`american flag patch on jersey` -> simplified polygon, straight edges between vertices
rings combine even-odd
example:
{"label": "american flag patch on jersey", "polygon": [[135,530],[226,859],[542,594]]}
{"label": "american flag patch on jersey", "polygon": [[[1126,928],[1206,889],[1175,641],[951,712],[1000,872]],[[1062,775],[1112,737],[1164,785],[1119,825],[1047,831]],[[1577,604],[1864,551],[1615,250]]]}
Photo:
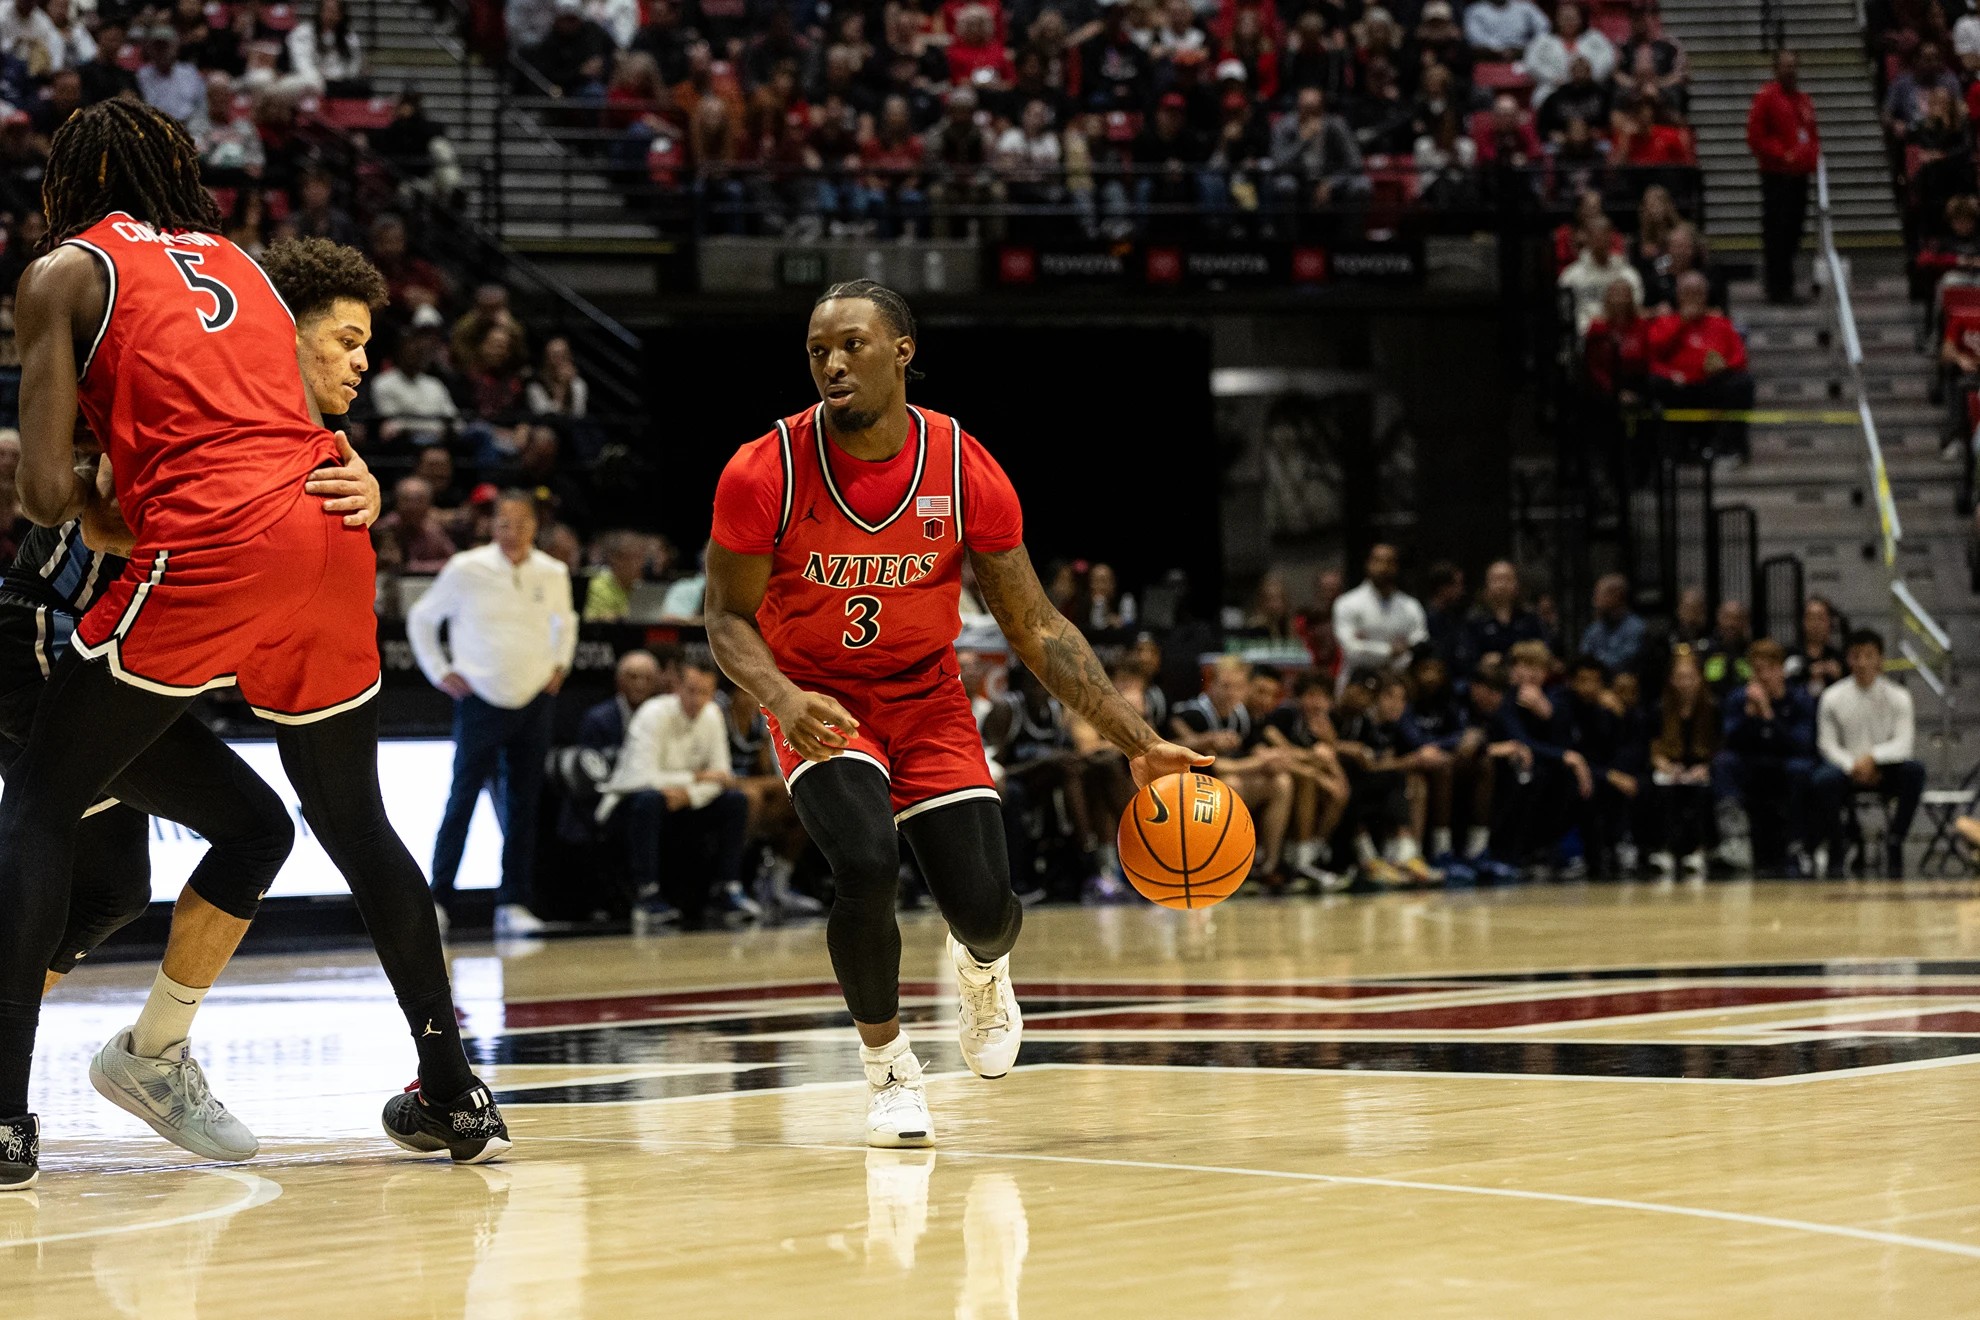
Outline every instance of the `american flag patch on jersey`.
{"label": "american flag patch on jersey", "polygon": [[917,498],[916,511],[918,517],[951,517],[951,499],[947,496],[921,496]]}

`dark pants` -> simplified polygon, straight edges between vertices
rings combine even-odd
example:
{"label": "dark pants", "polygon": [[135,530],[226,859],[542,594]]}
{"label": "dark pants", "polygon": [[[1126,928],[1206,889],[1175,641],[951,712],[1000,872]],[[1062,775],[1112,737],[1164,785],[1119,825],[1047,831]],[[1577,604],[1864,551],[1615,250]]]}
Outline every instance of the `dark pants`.
{"label": "dark pants", "polygon": [[1786,301],[1794,295],[1794,261],[1799,251],[1805,227],[1810,179],[1808,175],[1762,172],[1761,177],[1762,201],[1762,229],[1765,294],[1770,301]]}
{"label": "dark pants", "polygon": [[521,708],[511,710],[493,705],[472,694],[456,702],[453,731],[456,748],[451,792],[433,845],[432,888],[442,900],[452,895],[473,811],[482,790],[492,779],[494,804],[504,835],[501,882],[497,894],[497,904],[529,903],[539,804],[552,732],[554,697],[544,692]]}
{"label": "dark pants", "polygon": [[1659,837],[1664,850],[1681,857],[1704,849],[1711,839],[1713,824],[1713,794],[1709,785],[1671,784],[1652,786],[1652,793],[1661,821]]}
{"label": "dark pants", "polygon": [[1790,843],[1812,845],[1822,840],[1824,831],[1812,823],[1808,805],[1809,787],[1818,765],[1810,758],[1747,757],[1722,752],[1714,764],[1715,789],[1722,785],[1740,800],[1748,820],[1755,867],[1763,871],[1780,870],[1786,863]]}
{"label": "dark pants", "polygon": [[[672,809],[661,792],[648,790],[630,794],[614,808],[609,822],[625,847],[629,883],[636,901],[661,897],[691,917],[702,913],[711,890],[739,880],[747,824],[747,798],[736,790],[725,790],[703,807]],[[663,869],[663,855],[673,864]]]}
{"label": "dark pants", "polygon": [[[1831,865],[1837,865],[1847,844],[1846,815],[1852,795],[1858,787],[1847,772],[1825,761],[1813,773],[1810,788],[1815,820],[1830,842]],[[1925,787],[1926,769],[1918,760],[1878,766],[1877,793],[1891,803],[1891,821],[1887,845],[1895,851],[1908,835]]]}
{"label": "dark pants", "polygon": [[[1665,409],[1748,410],[1754,407],[1756,388],[1753,377],[1744,370],[1724,370],[1690,384],[1678,385],[1662,380],[1652,380],[1652,395]],[[1716,454],[1746,457],[1749,450],[1748,423],[1741,421],[1719,421],[1711,422],[1665,422],[1666,441],[1680,457],[1694,457],[1709,449]]]}

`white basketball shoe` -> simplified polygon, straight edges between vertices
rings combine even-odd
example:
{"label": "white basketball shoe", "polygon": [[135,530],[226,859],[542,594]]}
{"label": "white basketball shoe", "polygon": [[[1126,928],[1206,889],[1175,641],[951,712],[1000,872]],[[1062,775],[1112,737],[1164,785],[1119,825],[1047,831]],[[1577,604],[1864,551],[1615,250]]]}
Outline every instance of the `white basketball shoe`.
{"label": "white basketball shoe", "polygon": [[948,954],[955,969],[959,994],[959,1045],[965,1061],[980,1078],[991,1079],[1002,1078],[1016,1062],[1022,1035],[1022,1014],[1011,983],[1008,953],[984,966],[952,934],[947,937]]}
{"label": "white basketball shoe", "polygon": [[922,1065],[902,1037],[879,1051],[862,1047],[861,1056],[869,1088],[869,1103],[867,1117],[867,1145],[877,1148],[917,1148],[933,1146],[933,1129],[924,1091]]}

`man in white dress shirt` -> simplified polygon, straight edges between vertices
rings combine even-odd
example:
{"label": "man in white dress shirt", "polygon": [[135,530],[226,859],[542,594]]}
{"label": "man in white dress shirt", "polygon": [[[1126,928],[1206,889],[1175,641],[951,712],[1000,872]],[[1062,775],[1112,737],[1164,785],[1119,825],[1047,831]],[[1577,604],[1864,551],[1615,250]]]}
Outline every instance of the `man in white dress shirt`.
{"label": "man in white dress shirt", "polygon": [[[407,629],[417,660],[429,681],[455,699],[454,732],[456,751],[452,789],[434,845],[431,883],[443,912],[452,893],[474,807],[484,786],[494,778],[497,811],[505,836],[495,924],[497,935],[535,934],[543,926],[528,906],[539,800],[552,731],[554,699],[570,667],[578,637],[568,568],[533,546],[539,519],[529,494],[511,490],[497,498],[491,544],[454,555],[408,614]],[[439,639],[442,622],[449,624],[446,646]]]}
{"label": "man in white dress shirt", "polygon": [[1395,546],[1381,542],[1371,548],[1365,566],[1365,582],[1338,597],[1332,609],[1333,630],[1345,656],[1345,678],[1382,671],[1401,673],[1407,669],[1413,648],[1429,640],[1427,617],[1421,604],[1398,588],[1399,556]]}
{"label": "man in white dress shirt", "polygon": [[1817,827],[1829,835],[1828,873],[1831,878],[1842,876],[1846,851],[1845,824],[1850,795],[1855,791],[1874,789],[1892,805],[1885,871],[1890,878],[1903,877],[1903,843],[1919,805],[1926,778],[1925,766],[1914,758],[1915,727],[1913,701],[1906,690],[1882,676],[1885,643],[1878,633],[1865,629],[1850,633],[1845,650],[1851,679],[1831,685],[1821,696],[1817,713],[1817,742],[1822,762],[1815,771],[1811,785]]}
{"label": "man in white dress shirt", "polygon": [[723,916],[757,917],[761,910],[743,891],[741,872],[747,817],[747,799],[734,785],[726,718],[716,702],[717,672],[706,659],[686,662],[676,693],[648,698],[633,714],[611,778],[606,785],[596,814],[623,842],[635,900],[634,929],[644,931],[679,919],[683,910],[696,919],[711,906]]}

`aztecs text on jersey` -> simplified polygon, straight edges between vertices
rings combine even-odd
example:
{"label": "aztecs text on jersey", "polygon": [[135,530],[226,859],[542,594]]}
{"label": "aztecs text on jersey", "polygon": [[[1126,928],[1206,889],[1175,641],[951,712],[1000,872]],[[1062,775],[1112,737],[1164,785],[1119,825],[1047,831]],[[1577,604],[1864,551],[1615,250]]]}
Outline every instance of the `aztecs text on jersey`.
{"label": "aztecs text on jersey", "polygon": [[[717,494],[714,540],[734,553],[772,556],[772,572],[756,621],[781,671],[799,683],[882,679],[917,671],[949,653],[960,631],[960,594],[964,553],[1000,553],[1022,542],[1021,516],[1015,491],[995,460],[949,416],[913,407],[903,453],[883,464],[863,464],[837,450],[825,430],[822,405],[778,422],[772,432],[740,450],[727,467]],[[885,491],[884,507],[874,506],[875,491]]]}
{"label": "aztecs text on jersey", "polygon": [[257,262],[217,234],[161,231],[116,212],[69,242],[97,257],[108,285],[104,319],[80,364],[80,408],[113,462],[120,504],[142,551],[242,543],[280,519],[300,497],[307,472],[338,452],[332,435],[311,420],[296,353],[294,320]]}

